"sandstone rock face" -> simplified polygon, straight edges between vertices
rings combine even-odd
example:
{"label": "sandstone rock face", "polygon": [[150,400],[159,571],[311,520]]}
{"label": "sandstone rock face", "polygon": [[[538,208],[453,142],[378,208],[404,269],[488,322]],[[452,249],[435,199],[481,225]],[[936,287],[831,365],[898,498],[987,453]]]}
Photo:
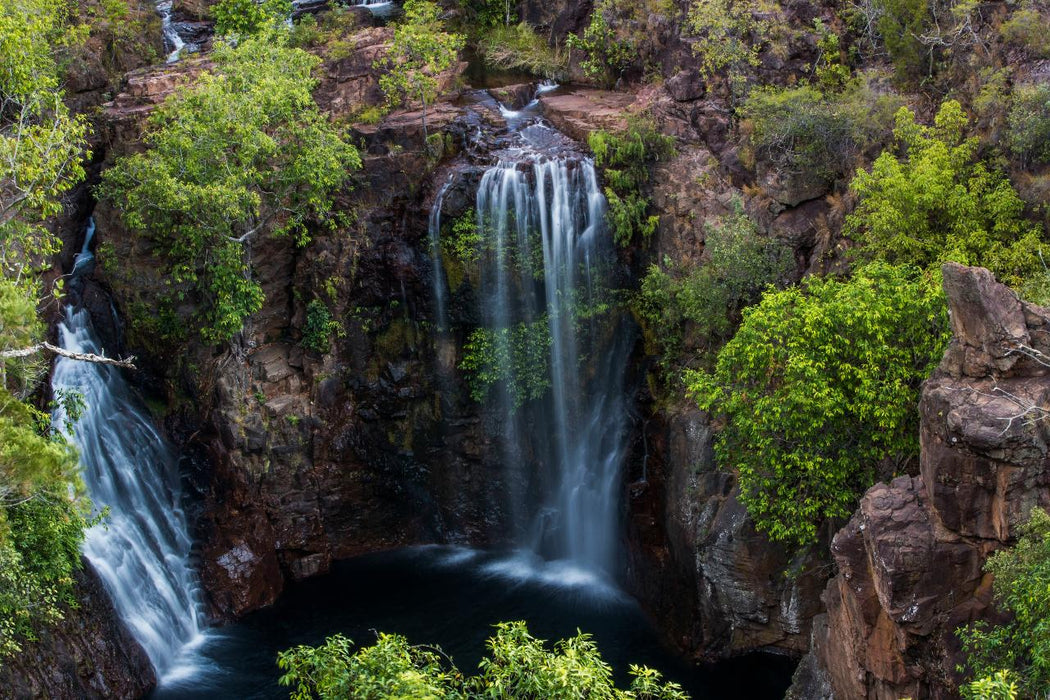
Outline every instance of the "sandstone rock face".
{"label": "sandstone rock face", "polygon": [[99,578],[86,561],[85,569],[77,575],[76,595],[81,608],[67,611],[65,619],[41,632],[39,641],[25,644],[23,652],[0,665],[0,685],[4,697],[21,699],[38,698],[139,698],[149,692],[157,682],[148,658],[118,618]]}
{"label": "sandstone rock face", "polygon": [[837,698],[955,697],[955,666],[962,660],[954,630],[974,620],[993,617],[990,576],[982,572],[983,563],[994,550],[1010,542],[1034,505],[1046,506],[1050,498],[1047,452],[1048,427],[1037,409],[1047,405],[1050,375],[1041,360],[1050,350],[1047,337],[1050,311],[1021,301],[983,269],[946,264],[943,271],[954,336],[939,366],[924,388],[921,400],[921,477],[902,477],[869,489],[852,521],[833,538],[832,550],[839,572],[826,589],[827,627],[814,636],[814,655],[829,675]]}
{"label": "sandstone rock face", "polygon": [[759,534],[739,499],[734,476],[715,467],[711,431],[705,415],[694,407],[678,407],[659,426],[650,426],[648,444],[650,457],[643,481],[638,474],[630,485],[631,539],[638,544],[631,550],[631,582],[644,604],[649,607],[676,647],[696,658],[715,658],[766,648],[800,655],[809,645],[811,619],[821,611],[820,594],[827,577],[816,547],[813,552],[794,553]]}

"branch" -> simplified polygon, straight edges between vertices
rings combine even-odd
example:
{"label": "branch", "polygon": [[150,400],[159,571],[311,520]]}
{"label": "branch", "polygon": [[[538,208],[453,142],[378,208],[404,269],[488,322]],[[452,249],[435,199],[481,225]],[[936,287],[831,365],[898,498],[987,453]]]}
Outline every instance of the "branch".
{"label": "branch", "polygon": [[116,359],[92,353],[82,353],[70,351],[53,345],[46,341],[29,347],[11,350],[0,351],[0,359],[6,359],[30,356],[44,350],[49,351],[62,357],[76,360],[116,366],[131,369],[137,369],[133,363],[135,358],[131,356],[124,359]]}

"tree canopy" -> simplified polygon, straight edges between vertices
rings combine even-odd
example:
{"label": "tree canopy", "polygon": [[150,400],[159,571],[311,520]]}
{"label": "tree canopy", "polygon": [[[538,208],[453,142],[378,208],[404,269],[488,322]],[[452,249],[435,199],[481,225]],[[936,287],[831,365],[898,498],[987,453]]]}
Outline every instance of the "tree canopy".
{"label": "tree canopy", "polygon": [[940,358],[948,339],[946,306],[938,284],[914,269],[877,262],[858,270],[851,279],[807,278],[799,287],[767,291],[757,305],[744,310],[742,326],[718,354],[714,371],[687,372],[687,385],[702,407],[715,413],[725,423],[714,445],[720,465],[738,472],[742,501],[760,529],[776,540],[799,544],[815,541],[818,526],[829,518],[845,518],[852,512],[861,493],[874,481],[877,466],[888,460],[898,465],[918,453],[918,388]]}
{"label": "tree canopy", "polygon": [[319,110],[310,93],[317,82],[311,73],[320,60],[304,51],[286,46],[286,34],[275,30],[231,42],[219,41],[213,53],[215,71],[203,73],[192,86],[177,91],[149,117],[143,139],[146,151],[122,158],[105,174],[101,192],[121,211],[126,225],[149,236],[168,265],[172,295],[181,300],[190,288],[197,303],[197,321],[202,338],[210,343],[227,340],[241,329],[244,319],[263,305],[263,290],[251,275],[250,249],[254,238],[265,233],[289,236],[302,246],[309,240],[309,224],[334,227],[342,220],[334,211],[334,194],[361,163],[357,149],[346,140]]}
{"label": "tree canopy", "polygon": [[293,700],[416,698],[459,700],[489,698],[541,698],[555,700],[590,698],[597,700],[684,700],[688,697],[678,684],[664,681],[658,671],[642,666],[630,666],[632,681],[628,690],[616,689],[611,668],[604,660],[590,635],[582,634],[557,642],[552,650],[529,633],[524,622],[507,622],[496,625],[496,634],[487,641],[488,653],[480,662],[477,675],[465,676],[439,648],[431,646],[413,646],[401,635],[379,634],[375,645],[354,651],[352,642],[337,634],[318,647],[299,646],[281,653],[277,663],[284,672],[279,683],[292,687]]}

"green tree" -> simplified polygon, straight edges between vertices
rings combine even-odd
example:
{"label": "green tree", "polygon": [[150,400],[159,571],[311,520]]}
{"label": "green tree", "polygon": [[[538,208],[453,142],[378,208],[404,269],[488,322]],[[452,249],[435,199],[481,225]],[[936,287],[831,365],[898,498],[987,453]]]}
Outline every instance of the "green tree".
{"label": "green tree", "polygon": [[521,698],[628,700],[686,700],[687,696],[678,684],[664,681],[659,673],[649,668],[631,665],[632,683],[626,691],[615,687],[610,666],[603,659],[590,635],[582,634],[560,641],[550,651],[543,641],[530,635],[524,622],[498,623],[496,634],[487,641],[489,653],[481,660],[477,675],[466,677],[439,648],[428,646],[412,646],[400,635],[379,634],[376,645],[353,651],[353,644],[340,634],[332,637],[319,647],[299,646],[279,654],[278,665],[285,672],[280,679],[282,685],[291,687],[294,700],[379,699],[395,697],[445,699]]}
{"label": "green tree", "polygon": [[603,87],[612,88],[622,77],[624,72],[630,67],[636,56],[635,42],[619,35],[606,16],[611,10],[609,0],[604,0],[594,7],[588,27],[584,30],[583,35],[569,34],[566,41],[567,47],[580,50],[586,55],[580,66],[588,77],[598,81]]}
{"label": "green tree", "polygon": [[996,626],[978,623],[956,631],[967,654],[967,666],[971,676],[979,679],[996,675],[1004,670],[1019,683],[1021,697],[1045,697],[1050,691],[1050,515],[1036,507],[1025,525],[1021,526],[1017,543],[992,555],[985,564],[985,570],[993,575],[993,588],[996,606],[1013,617],[1008,623]]}
{"label": "green tree", "polygon": [[708,79],[725,74],[734,94],[742,94],[746,81],[746,70],[759,66],[759,52],[771,36],[772,22],[761,17],[773,8],[766,7],[758,0],[694,0],[690,6],[686,27],[697,38],[693,45],[693,52],[700,61],[700,69]]}
{"label": "green tree", "polygon": [[872,484],[880,464],[898,468],[918,453],[918,387],[940,359],[948,339],[946,307],[941,290],[915,270],[876,262],[857,271],[851,279],[809,278],[799,287],[765,293],[758,304],[745,310],[739,330],[719,353],[714,371],[687,372],[687,385],[703,409],[712,411],[724,423],[714,445],[720,465],[738,474],[742,500],[759,528],[775,540],[798,544],[814,542],[819,524],[829,519],[847,517],[855,508],[859,496]]}
{"label": "green tree", "polygon": [[427,106],[437,98],[439,85],[438,76],[452,67],[457,59],[459,50],[464,46],[464,37],[458,34],[445,32],[440,17],[440,7],[428,0],[406,0],[404,7],[404,18],[395,28],[394,37],[388,54],[383,58],[377,60],[375,66],[386,71],[381,77],[379,83],[389,105],[396,106],[403,104],[408,100],[418,100],[422,105],[422,121],[425,138],[429,141],[427,130]]}
{"label": "green tree", "polygon": [[25,641],[33,638],[38,627],[61,618],[73,591],[73,573],[82,565],[78,549],[87,523],[84,514],[89,506],[83,497],[75,451],[51,429],[49,416],[28,403],[44,366],[39,354],[44,328],[36,313],[43,296],[36,271],[49,264],[59,241],[43,224],[62,210],[61,195],[83,178],[87,128],[85,119],[69,114],[60,89],[61,64],[83,36],[83,30],[74,23],[76,6],[63,0],[10,0],[0,4],[0,658],[20,652]]}
{"label": "green tree", "polygon": [[211,9],[215,20],[215,33],[220,36],[250,36],[275,27],[290,18],[292,13],[292,0],[263,0],[259,3],[255,0],[222,0]]}
{"label": "green tree", "polygon": [[357,149],[341,136],[315,104],[311,92],[317,81],[311,74],[320,60],[306,52],[286,46],[286,33],[271,31],[233,43],[219,41],[213,53],[214,71],[203,73],[193,85],[177,91],[149,117],[143,138],[146,151],[122,158],[104,174],[101,191],[121,212],[127,226],[148,235],[167,264],[174,297],[181,300],[187,287],[194,291],[201,337],[208,342],[224,342],[240,330],[245,318],[262,307],[263,291],[251,275],[250,244],[263,232],[292,237],[299,246],[309,241],[309,222],[334,229],[343,219],[335,212],[334,195],[361,162]]}
{"label": "green tree", "polygon": [[969,121],[958,102],[948,101],[942,105],[931,128],[916,123],[914,113],[903,107],[896,113],[895,142],[905,156],[900,158],[888,149],[877,158],[870,172],[858,171],[850,186],[860,199],[857,209],[847,218],[845,230],[850,237],[864,244],[867,255],[896,263],[907,263],[925,268],[947,261],[987,267],[1003,282],[1020,288],[1044,270],[1038,254],[1044,245],[1037,227],[1024,218],[1024,204],[1007,179],[976,159],[977,139],[964,136]]}

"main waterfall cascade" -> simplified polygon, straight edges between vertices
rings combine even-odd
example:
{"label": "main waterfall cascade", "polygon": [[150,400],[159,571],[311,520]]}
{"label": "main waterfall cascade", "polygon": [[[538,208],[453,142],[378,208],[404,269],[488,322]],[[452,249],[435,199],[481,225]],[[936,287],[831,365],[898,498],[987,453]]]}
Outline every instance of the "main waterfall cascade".
{"label": "main waterfall cascade", "polygon": [[[83,394],[85,408],[68,435],[79,451],[84,483],[96,509],[109,509],[104,521],[87,531],[82,551],[99,574],[121,618],[147,653],[161,680],[171,680],[196,669],[186,652],[204,640],[205,623],[197,577],[190,562],[191,541],[181,501],[177,455],[155,428],[117,367],[58,357],[52,375],[53,392],[74,391]],[[59,346],[74,352],[103,354],[88,311],[69,305],[59,329]],[[88,246],[95,227],[90,222],[83,250],[74,263],[72,288],[93,262]],[[61,408],[55,410],[55,425],[64,426],[67,418]]]}
{"label": "main waterfall cascade", "polygon": [[[476,217],[480,243],[480,306],[485,328],[504,364],[504,381],[491,393],[501,420],[503,455],[509,469],[520,472],[510,483],[523,483],[527,493],[508,494],[512,509],[530,501],[539,504],[515,515],[529,548],[546,559],[563,560],[601,576],[613,575],[617,567],[619,490],[627,427],[624,378],[631,337],[628,324],[609,299],[615,252],[604,224],[606,205],[592,161],[575,150],[570,141],[534,116],[535,100],[519,112],[500,108],[521,141],[483,174],[476,196]],[[533,389],[528,402],[523,400],[524,385]],[[440,209],[442,197],[438,195],[434,207]],[[438,298],[441,316],[445,300]]]}

